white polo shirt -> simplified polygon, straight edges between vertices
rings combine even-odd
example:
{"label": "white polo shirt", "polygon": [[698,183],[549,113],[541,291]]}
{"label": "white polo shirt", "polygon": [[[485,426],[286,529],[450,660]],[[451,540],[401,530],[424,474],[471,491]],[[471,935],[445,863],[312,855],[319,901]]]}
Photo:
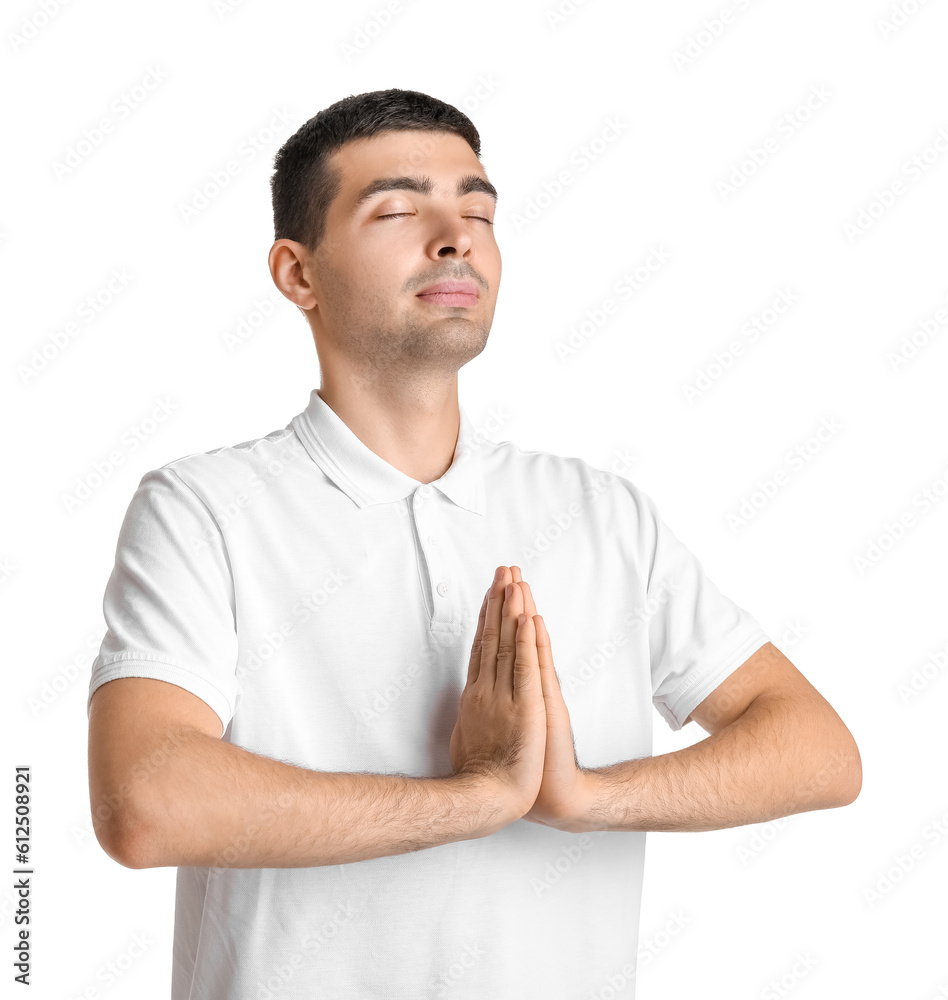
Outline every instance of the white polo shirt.
{"label": "white polo shirt", "polygon": [[[143,477],[126,514],[104,600],[107,633],[92,668],[90,692],[111,679],[135,676],[167,680],[196,694],[220,716],[226,740],[260,754],[316,770],[438,776],[452,774],[448,750],[482,597],[498,564],[519,564],[548,626],[580,763],[591,768],[652,754],[652,706],[677,730],[700,701],[768,639],[756,620],[720,592],[691,553],[661,520],[651,499],[630,482],[582,460],[480,440],[463,408],[454,462],[439,480],[421,485],[370,451],[313,389],[306,410],[266,437],[177,459]],[[178,868],[173,961],[173,1000],[265,1000],[272,998],[469,998],[473,1000],[581,1000],[633,995],[646,834],[629,832],[565,833],[520,819],[489,837],[349,864],[289,869]]]}

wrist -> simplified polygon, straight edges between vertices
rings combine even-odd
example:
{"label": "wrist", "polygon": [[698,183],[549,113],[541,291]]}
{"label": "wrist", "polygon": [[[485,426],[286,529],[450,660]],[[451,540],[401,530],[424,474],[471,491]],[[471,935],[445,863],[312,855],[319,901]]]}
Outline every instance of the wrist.
{"label": "wrist", "polygon": [[457,773],[451,778],[461,802],[460,808],[470,817],[473,838],[481,838],[493,834],[521,817],[526,810],[520,809],[510,793],[510,787],[498,778],[482,772],[463,771]]}
{"label": "wrist", "polygon": [[577,833],[594,832],[605,828],[599,820],[600,812],[598,806],[601,794],[602,779],[600,774],[594,769],[579,768],[579,790],[575,800],[576,807],[573,813],[560,828],[568,832]]}

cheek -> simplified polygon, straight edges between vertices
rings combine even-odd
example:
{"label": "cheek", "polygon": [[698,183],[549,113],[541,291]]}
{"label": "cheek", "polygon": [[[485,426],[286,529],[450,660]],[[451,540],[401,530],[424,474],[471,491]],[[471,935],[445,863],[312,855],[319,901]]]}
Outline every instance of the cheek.
{"label": "cheek", "polygon": [[340,246],[333,258],[322,266],[320,273],[324,287],[342,300],[350,301],[362,297],[365,293],[367,283],[378,282],[379,266],[377,258],[370,253],[366,253],[364,247],[346,249]]}
{"label": "cheek", "polygon": [[347,270],[357,275],[371,274],[377,276],[387,275],[387,284],[397,284],[410,276],[417,256],[417,246],[406,236],[400,240],[395,233],[384,234],[379,233],[376,239],[364,240],[347,256],[345,266]]}
{"label": "cheek", "polygon": [[487,254],[486,259],[485,275],[495,291],[499,283],[502,271],[502,262],[500,252],[494,246],[491,253]]}

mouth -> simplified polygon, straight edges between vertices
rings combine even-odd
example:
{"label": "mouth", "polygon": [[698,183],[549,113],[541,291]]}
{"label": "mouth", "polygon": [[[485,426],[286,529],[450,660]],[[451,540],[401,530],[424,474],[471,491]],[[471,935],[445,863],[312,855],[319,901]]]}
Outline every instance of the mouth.
{"label": "mouth", "polygon": [[445,306],[459,306],[468,307],[475,306],[479,299],[479,292],[477,287],[473,282],[463,281],[445,281],[426,287],[416,297],[431,304]]}

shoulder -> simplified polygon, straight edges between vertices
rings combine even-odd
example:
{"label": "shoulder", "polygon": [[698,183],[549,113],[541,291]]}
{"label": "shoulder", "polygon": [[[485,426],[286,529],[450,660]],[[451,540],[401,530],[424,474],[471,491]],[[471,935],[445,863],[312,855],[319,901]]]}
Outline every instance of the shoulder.
{"label": "shoulder", "polygon": [[262,436],[235,444],[221,446],[202,452],[188,453],[146,473],[142,482],[154,480],[184,485],[200,496],[210,493],[219,493],[222,488],[233,490],[263,474],[273,475],[304,457],[305,453],[291,424]]}
{"label": "shoulder", "polygon": [[619,451],[609,462],[598,465],[577,456],[564,455],[550,451],[526,449],[509,440],[483,442],[481,448],[486,476],[496,484],[502,483],[545,491],[550,497],[579,497],[591,500],[609,496],[612,501],[642,514],[649,513],[648,509],[652,502],[650,497],[628,477],[634,457]]}

